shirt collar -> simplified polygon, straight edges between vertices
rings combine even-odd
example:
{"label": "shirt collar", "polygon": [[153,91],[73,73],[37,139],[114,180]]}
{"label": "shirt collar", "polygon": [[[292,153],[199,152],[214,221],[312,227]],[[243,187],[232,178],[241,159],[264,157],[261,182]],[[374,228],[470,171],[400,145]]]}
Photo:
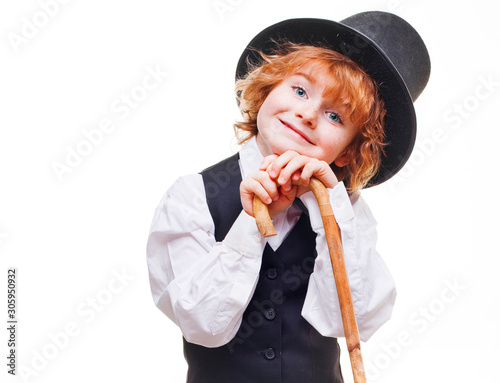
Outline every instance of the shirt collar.
{"label": "shirt collar", "polygon": [[264,158],[259,149],[256,141],[256,137],[254,136],[245,143],[242,147],[240,151],[240,164],[242,172],[242,178],[245,179],[247,175],[258,170],[263,159]]}

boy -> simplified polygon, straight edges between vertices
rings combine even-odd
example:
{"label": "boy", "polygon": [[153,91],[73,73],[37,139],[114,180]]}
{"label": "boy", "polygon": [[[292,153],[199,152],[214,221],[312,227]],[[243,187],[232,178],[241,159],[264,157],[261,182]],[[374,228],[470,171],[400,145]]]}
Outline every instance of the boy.
{"label": "boy", "polygon": [[[423,89],[429,74],[428,56],[423,43],[412,27],[395,15],[377,12],[364,12],[338,23],[326,20],[310,19],[288,20],[268,28],[255,37],[240,59],[237,72],[237,94],[244,121],[235,125],[240,141],[245,143],[239,153],[195,175],[181,177],[167,192],[155,214],[148,243],[148,262],[152,292],[156,305],[180,327],[184,336],[184,349],[189,368],[187,382],[342,382],[337,337],[344,336],[332,271],[318,207],[307,185],[312,176],[321,180],[329,190],[333,209],[342,234],[342,242],[361,339],[366,341],[390,316],[395,297],[394,282],[375,248],[375,221],[359,193],[360,189],[383,182],[395,174],[409,157],[415,137],[415,122],[412,102]],[[252,200],[255,193],[268,205],[278,235],[267,239],[261,237],[253,218]],[[299,186],[292,185],[292,181],[301,181]]]}

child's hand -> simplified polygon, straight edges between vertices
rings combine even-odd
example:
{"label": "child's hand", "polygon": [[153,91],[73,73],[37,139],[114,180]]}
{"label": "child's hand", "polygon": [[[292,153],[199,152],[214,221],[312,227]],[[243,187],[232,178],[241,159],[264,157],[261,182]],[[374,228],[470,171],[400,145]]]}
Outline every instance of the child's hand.
{"label": "child's hand", "polygon": [[297,190],[296,196],[299,196],[310,190],[308,186],[310,180],[313,176],[318,179],[328,188],[333,188],[338,182],[337,178],[328,163],[320,160],[302,155],[294,151],[287,151],[279,156],[273,155],[265,157],[261,165],[260,169],[266,171],[273,180],[280,186],[286,190],[292,186],[292,183],[300,184]]}
{"label": "child's hand", "polygon": [[270,176],[268,172],[261,170],[247,176],[240,184],[240,195],[243,208],[247,214],[254,216],[253,209],[253,199],[255,194],[260,198],[262,202],[268,205],[269,215],[273,218],[286,209],[293,203],[297,192],[297,186],[290,185],[291,183],[281,186],[276,183]]}

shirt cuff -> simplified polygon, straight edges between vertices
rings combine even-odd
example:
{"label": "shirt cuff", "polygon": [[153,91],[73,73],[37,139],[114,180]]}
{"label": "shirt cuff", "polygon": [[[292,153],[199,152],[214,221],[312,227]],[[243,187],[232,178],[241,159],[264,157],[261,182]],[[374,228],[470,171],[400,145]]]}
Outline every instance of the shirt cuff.
{"label": "shirt cuff", "polygon": [[255,219],[249,215],[243,210],[239,215],[229,231],[228,232],[223,242],[228,247],[245,256],[255,257],[256,256],[261,257],[263,253],[266,243],[266,239],[263,237],[258,229]]}

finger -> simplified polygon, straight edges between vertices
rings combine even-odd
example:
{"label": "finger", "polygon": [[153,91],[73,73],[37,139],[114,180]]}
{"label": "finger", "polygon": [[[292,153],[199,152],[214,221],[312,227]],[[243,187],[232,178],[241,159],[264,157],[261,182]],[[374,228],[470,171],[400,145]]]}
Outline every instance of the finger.
{"label": "finger", "polygon": [[285,191],[285,193],[290,191],[292,187],[292,180],[290,177],[286,182],[281,185],[281,188],[284,193]]}
{"label": "finger", "polygon": [[280,174],[282,169],[295,157],[300,156],[300,154],[296,152],[292,151],[286,151],[278,157],[272,162],[272,165],[269,171],[270,177],[276,179]]}
{"label": "finger", "polygon": [[281,194],[289,199],[291,198],[294,199],[297,192],[297,186],[293,185],[290,184],[290,188],[286,190],[282,187],[281,190]]}
{"label": "finger", "polygon": [[273,164],[271,162],[265,170],[269,175],[271,168]]}
{"label": "finger", "polygon": [[289,207],[293,202],[296,196],[297,191],[297,187],[293,186],[288,192],[284,191],[283,188],[280,188],[280,198],[276,201],[269,205],[269,213],[272,219],[274,218]]}
{"label": "finger", "polygon": [[292,184],[298,184],[296,183],[300,182],[300,177],[301,173],[300,171],[296,171],[292,174],[291,178],[292,182]]}
{"label": "finger", "polygon": [[309,185],[310,180],[313,175],[317,174],[321,170],[321,166],[320,161],[316,160],[313,160],[308,162],[304,165],[300,174],[300,183],[305,186]]}
{"label": "finger", "polygon": [[278,157],[277,155],[269,155],[264,158],[260,165],[259,170],[267,170],[268,168]]}
{"label": "finger", "polygon": [[318,179],[328,188],[332,188],[339,182],[329,164],[324,161],[317,160],[306,164],[302,170],[301,175],[301,183],[304,185],[308,185],[312,176]]}
{"label": "finger", "polygon": [[281,170],[278,180],[277,179],[278,184],[282,185],[292,178],[292,175],[297,172],[301,173],[302,169],[307,162],[312,160],[308,157],[299,155],[292,158],[290,160]]}
{"label": "finger", "polygon": [[[241,186],[244,192],[252,194],[257,194],[265,204],[268,199],[269,198],[265,198],[270,196],[271,200],[277,200],[279,197],[278,187],[274,181],[270,178],[268,173],[264,171],[259,171],[249,175],[242,183]],[[263,188],[267,195],[264,196],[262,193]]]}
{"label": "finger", "polygon": [[258,196],[260,200],[266,204],[271,204],[272,200],[269,194],[263,186],[259,182],[254,179],[248,179],[241,183],[240,188],[241,203],[243,208],[249,215],[253,216],[253,201],[254,195]]}
{"label": "finger", "polygon": [[273,179],[271,179],[268,173],[263,171],[259,174],[258,180],[269,195],[272,201],[276,201],[279,197],[279,193],[278,186]]}

